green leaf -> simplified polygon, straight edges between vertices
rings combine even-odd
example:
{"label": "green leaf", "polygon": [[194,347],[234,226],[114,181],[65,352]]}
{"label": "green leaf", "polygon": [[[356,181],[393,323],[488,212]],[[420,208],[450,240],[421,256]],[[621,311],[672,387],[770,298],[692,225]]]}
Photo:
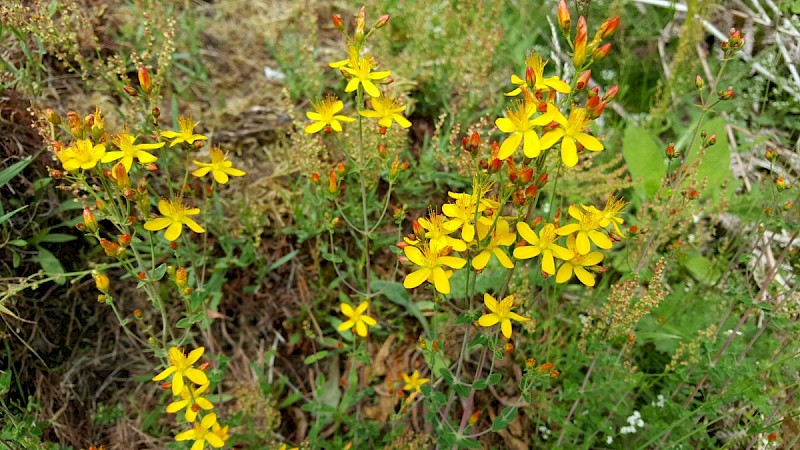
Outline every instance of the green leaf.
{"label": "green leaf", "polygon": [[489,384],[487,380],[485,379],[478,379],[472,383],[472,388],[476,390],[483,390],[487,388]]}
{"label": "green leaf", "polygon": [[495,373],[490,375],[487,379],[489,385],[496,385],[501,380],[502,376],[502,375],[498,373]]}
{"label": "green leaf", "polygon": [[23,159],[0,171],[0,187],[1,187],[8,183],[12,179],[18,175],[32,161],[32,156],[27,158]]}
{"label": "green leaf", "polygon": [[715,265],[713,261],[703,256],[698,251],[684,256],[680,260],[682,264],[698,282],[709,285],[713,285],[721,275],[721,269]]}
{"label": "green leaf", "polygon": [[59,233],[50,233],[38,239],[38,242],[53,243],[63,243],[72,241],[76,239],[76,237],[71,235]]}
{"label": "green leaf", "polygon": [[[724,185],[732,180],[732,174],[730,168],[730,154],[726,130],[726,121],[721,117],[717,117],[703,124],[700,128],[709,135],[716,134],[717,138],[716,143],[706,149],[697,171],[698,181],[706,180],[703,196],[716,202],[720,200],[717,194]],[[691,148],[686,163],[690,167],[698,158],[698,148]],[[686,132],[692,134],[692,129]],[[699,145],[695,141],[695,146]]]}
{"label": "green leaf", "polygon": [[472,439],[466,438],[461,439],[457,440],[456,444],[459,448],[476,449],[484,449],[483,445],[476,441]]}
{"label": "green leaf", "polygon": [[286,397],[278,406],[278,409],[281,410],[295,403],[303,397],[302,392],[293,392]]}
{"label": "green leaf", "polygon": [[666,173],[663,150],[660,146],[646,130],[634,125],[629,125],[624,131],[622,152],[633,181],[637,195],[640,201],[648,198],[652,198],[659,188],[662,180]]}
{"label": "green leaf", "polygon": [[3,223],[16,214],[21,211],[28,207],[30,205],[23,205],[15,210],[0,216],[0,224],[2,224]]}
{"label": "green leaf", "polygon": [[277,260],[268,267],[268,271],[272,271],[282,266],[288,262],[298,254],[300,250],[294,250],[289,253],[283,256]]}
{"label": "green leaf", "polygon": [[462,324],[469,323],[473,322],[473,314],[469,312],[464,312],[460,314],[459,315],[454,323],[457,325]]}
{"label": "green leaf", "polygon": [[309,365],[319,361],[327,356],[330,353],[326,350],[323,350],[311,355],[307,356],[304,361],[304,364]]}
{"label": "green leaf", "polygon": [[167,270],[167,265],[162,263],[162,264],[157,267],[156,268],[153,272],[152,275],[152,280],[155,281],[161,280],[164,276]]}
{"label": "green leaf", "polygon": [[63,267],[57,258],[49,251],[41,247],[37,246],[38,254],[33,258],[42,268],[47,275],[62,275],[59,277],[55,277],[54,281],[58,284],[64,284],[67,278],[63,277],[64,271]]}
{"label": "green leaf", "polygon": [[495,419],[492,424],[491,429],[493,432],[497,432],[507,428],[508,424],[513,421],[516,417],[518,408],[514,406],[509,406],[504,408],[501,412]]}
{"label": "green leaf", "polygon": [[423,327],[425,334],[429,334],[429,323],[415,303],[411,300],[410,295],[400,282],[378,280],[374,280],[371,285],[376,291],[380,291],[389,300],[405,308],[407,312],[417,319]]}
{"label": "green leaf", "polygon": [[470,347],[480,345],[484,345],[482,346],[488,345],[488,338],[486,335],[482,334],[478,334],[470,341],[469,346]]}
{"label": "green leaf", "polygon": [[27,245],[28,244],[27,241],[26,241],[22,239],[16,239],[8,242],[8,244],[20,247],[23,247]]}

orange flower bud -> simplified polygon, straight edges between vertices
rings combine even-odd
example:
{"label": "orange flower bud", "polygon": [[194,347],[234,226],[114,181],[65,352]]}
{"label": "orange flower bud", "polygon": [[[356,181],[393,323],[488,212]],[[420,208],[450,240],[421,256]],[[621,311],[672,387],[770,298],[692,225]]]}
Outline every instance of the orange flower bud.
{"label": "orange flower bud", "polygon": [[481,413],[480,410],[477,410],[470,415],[469,420],[469,424],[473,425],[476,424],[479,419]]}
{"label": "orange flower bud", "polygon": [[344,29],[344,23],[342,17],[338,14],[334,14],[332,18],[332,22],[335,28],[340,30],[341,31],[345,30]]}
{"label": "orange flower bud", "polygon": [[400,169],[404,171],[408,169],[409,166],[407,161],[402,161],[400,165]]}
{"label": "orange flower bud", "polygon": [[533,368],[535,366],[536,362],[537,361],[533,358],[528,358],[526,361],[526,367],[529,369]]}
{"label": "orange flower bud", "polygon": [[345,164],[342,162],[341,162],[337,164],[336,170],[339,174],[343,174],[345,170]]}
{"label": "orange flower bud", "polygon": [[337,176],[335,171],[334,170],[330,170],[329,175],[329,192],[332,194],[336,194],[338,190]]}
{"label": "orange flower bud", "polygon": [[432,345],[432,349],[435,351],[438,351],[439,349],[439,345],[438,340],[434,340]]}
{"label": "orange flower bud", "polygon": [[512,353],[514,350],[514,346],[512,343],[508,342],[504,345],[504,350],[508,353]]}
{"label": "orange flower bud", "polygon": [[132,237],[130,234],[126,233],[119,236],[118,241],[121,247],[126,247],[131,243]]}
{"label": "orange flower bud", "polygon": [[675,158],[679,156],[679,152],[676,152],[674,143],[670,143],[665,150],[665,154],[669,159]]}
{"label": "orange flower bud", "polygon": [[134,317],[137,319],[141,319],[143,316],[143,314],[141,310],[137,309],[135,309],[133,313]]}
{"label": "orange flower bud", "polygon": [[541,365],[538,370],[541,372],[546,372],[552,369],[554,365],[553,363],[545,363]]}
{"label": "orange flower bud", "polygon": [[606,57],[610,51],[611,47],[611,43],[606,43],[596,48],[592,55],[593,61],[599,61]]}
{"label": "orange flower bud", "polygon": [[67,122],[71,132],[72,136],[78,139],[82,138],[84,133],[83,122],[78,115],[78,114],[70,110],[67,114]]}
{"label": "orange flower bud", "polygon": [[175,278],[175,282],[177,286],[183,288],[187,283],[188,279],[188,275],[186,269],[181,267],[176,270]]}
{"label": "orange flower bud", "polygon": [[386,14],[384,15],[383,15],[378,19],[373,27],[376,30],[381,28],[385,26],[388,22],[390,18],[390,15]]}
{"label": "orange flower bud", "polygon": [[620,21],[620,16],[615,16],[617,17],[607,19],[601,24],[595,37],[595,39],[601,39],[605,40],[612,36],[616,31],[619,25]]}
{"label": "orange flower bud", "polygon": [[615,98],[619,91],[619,86],[618,84],[614,84],[611,88],[609,88],[604,96],[603,96],[602,100],[607,102],[612,100]]}
{"label": "orange flower bud", "polygon": [[110,282],[109,278],[105,274],[99,273],[93,273],[93,276],[97,289],[104,293],[108,293],[109,285],[110,287]]}
{"label": "orange flower bud", "polygon": [[171,241],[170,244],[170,248],[173,250],[177,250],[178,246],[178,245],[177,241]]}
{"label": "orange flower bud", "polygon": [[158,107],[154,107],[151,111],[152,116],[154,120],[154,123],[158,123],[158,121],[160,117],[160,110]]}
{"label": "orange flower bud", "polygon": [[523,190],[519,189],[517,189],[513,194],[513,199],[512,197],[513,203],[517,206],[522,206],[524,205],[526,200],[525,197]]}
{"label": "orange flower bud", "polygon": [[573,63],[576,68],[581,68],[584,64],[586,60],[586,49],[588,36],[587,35],[587,25],[584,17],[580,15],[577,25],[577,30],[574,42]]}
{"label": "orange flower bud", "polygon": [[520,183],[525,184],[529,183],[531,181],[534,174],[533,168],[524,168],[519,171],[519,179]]}
{"label": "orange flower bud", "polygon": [[557,370],[553,370],[550,372],[550,376],[553,378],[558,378],[560,376],[560,372]]}
{"label": "orange flower bud", "polygon": [[576,83],[576,89],[581,90],[588,85],[589,82],[591,78],[591,70],[585,70],[579,77]]}
{"label": "orange flower bud", "polygon": [[767,149],[764,154],[764,158],[768,160],[769,161],[774,161],[776,157],[775,152],[774,153],[773,149]]}
{"label": "orange flower bud", "polygon": [[170,390],[172,385],[172,383],[170,382],[163,382],[165,383],[161,383],[160,387],[164,390]]}
{"label": "orange flower bud", "polygon": [[536,77],[534,69],[531,67],[527,67],[526,69],[525,78],[527,86],[532,89],[535,87],[536,83]]}
{"label": "orange flower bud", "polygon": [[127,188],[131,186],[131,182],[127,172],[123,164],[119,163],[111,170],[111,177],[114,181],[117,186],[121,189]]}
{"label": "orange flower bud", "polygon": [[479,150],[481,142],[480,136],[477,132],[473,132],[469,139],[468,146],[469,144],[469,150],[472,152],[476,152]]}
{"label": "orange flower bud", "polygon": [[209,366],[210,368],[210,363],[209,361],[205,361],[199,365],[198,368],[199,370],[204,371],[208,370]]}
{"label": "orange flower bud", "polygon": [[138,91],[133,88],[134,87],[128,86],[126,86],[123,88],[126,93],[127,94],[131,97],[138,97]]}
{"label": "orange flower bud", "polygon": [[533,185],[528,186],[525,191],[525,195],[530,198],[535,197],[538,193],[538,188],[535,184],[531,184]]}
{"label": "orange flower bud", "polygon": [[311,174],[311,177],[310,177],[313,184],[319,184],[320,182],[320,174],[316,172],[315,172]]}
{"label": "orange flower bud", "polygon": [[142,89],[145,93],[149,93],[152,88],[151,81],[147,70],[144,66],[140,66],[138,70],[138,77],[140,85]]}
{"label": "orange flower bud", "polygon": [[58,179],[63,178],[63,172],[62,172],[58,170],[51,170],[50,172],[50,176],[55,179]]}
{"label": "orange flower bud", "polygon": [[146,273],[144,272],[139,272],[137,275],[137,277],[141,280],[145,280],[146,278]]}
{"label": "orange flower bud", "polygon": [[560,0],[557,9],[557,15],[558,23],[559,27],[563,34],[568,35],[571,27],[571,20],[569,10],[567,4],[565,0]]}
{"label": "orange flower bud", "polygon": [[390,174],[392,177],[396,176],[398,172],[399,160],[398,156],[396,154],[390,168]]}
{"label": "orange flower bud", "polygon": [[781,189],[785,189],[787,186],[785,179],[783,176],[778,176],[775,183],[777,188]]}
{"label": "orange flower bud", "polygon": [[88,230],[92,233],[96,232],[98,228],[98,224],[96,219],[93,213],[88,207],[84,207],[83,212],[83,216],[84,224],[87,230]]}

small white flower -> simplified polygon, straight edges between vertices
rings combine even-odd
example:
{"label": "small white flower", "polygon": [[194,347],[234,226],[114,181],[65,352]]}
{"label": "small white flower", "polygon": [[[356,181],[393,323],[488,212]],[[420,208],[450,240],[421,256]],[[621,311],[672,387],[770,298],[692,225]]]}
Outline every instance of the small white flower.
{"label": "small white flower", "polygon": [[611,445],[613,442],[613,437],[609,435],[606,439],[606,444]]}

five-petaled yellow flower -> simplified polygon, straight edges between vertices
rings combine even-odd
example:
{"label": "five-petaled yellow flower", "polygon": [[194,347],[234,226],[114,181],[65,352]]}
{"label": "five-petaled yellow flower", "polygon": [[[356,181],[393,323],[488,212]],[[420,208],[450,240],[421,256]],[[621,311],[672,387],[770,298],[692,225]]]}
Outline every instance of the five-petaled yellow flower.
{"label": "five-petaled yellow flower", "polygon": [[194,134],[194,127],[200,122],[196,123],[189,117],[178,117],[179,130],[178,132],[169,130],[161,132],[161,136],[169,139],[173,139],[169,146],[172,147],[179,143],[185,142],[192,145],[196,141],[209,139],[205,136],[200,134]]}
{"label": "five-petaled yellow flower", "polygon": [[210,172],[215,180],[221,184],[226,184],[229,180],[229,176],[244,176],[246,172],[232,167],[233,163],[226,159],[226,155],[218,148],[212,148],[210,151],[211,163],[204,163],[194,160],[193,163],[201,167],[191,174],[196,177],[200,177],[204,176]]}
{"label": "five-petaled yellow flower", "polygon": [[528,259],[542,254],[542,270],[546,273],[552,275],[556,274],[554,257],[564,260],[569,260],[574,256],[574,252],[566,248],[555,243],[558,237],[555,227],[551,222],[544,225],[538,237],[526,222],[519,222],[517,225],[517,232],[529,245],[518,247],[514,250],[513,255],[516,259]]}
{"label": "five-petaled yellow flower", "polygon": [[421,386],[429,382],[429,378],[420,378],[419,370],[415,370],[410,376],[407,374],[403,373],[402,377],[405,383],[403,390],[419,392]]}
{"label": "five-petaled yellow flower", "polygon": [[171,385],[172,391],[174,396],[179,396],[183,391],[185,385],[184,376],[196,384],[201,386],[209,383],[207,376],[203,371],[193,367],[193,364],[198,361],[204,352],[204,346],[191,351],[187,357],[182,351],[175,347],[170,347],[167,357],[171,365],[153,378],[153,381],[161,381],[172,375]]}
{"label": "five-petaled yellow flower", "polygon": [[[504,219],[498,218],[497,222],[489,240],[485,247],[472,259],[472,266],[477,270],[481,270],[485,268],[493,254],[504,268],[514,268],[514,264],[508,256],[500,247],[503,246],[507,247],[514,243],[516,239],[516,233],[510,231],[509,223]],[[491,221],[488,225],[482,221],[478,221],[477,228],[479,241],[483,241],[487,236],[491,227]]]}
{"label": "five-petaled yellow flower", "polygon": [[370,55],[356,59],[355,63],[351,62],[349,66],[344,66],[340,68],[352,76],[345,89],[345,93],[355,91],[360,84],[369,96],[374,97],[380,97],[380,91],[372,81],[375,80],[381,80],[389,76],[391,72],[387,71],[371,72],[376,65],[375,61]]}
{"label": "five-petaled yellow flower", "polygon": [[603,259],[603,255],[598,252],[590,252],[586,254],[581,254],[577,251],[576,244],[576,239],[575,234],[568,236],[567,247],[574,251],[574,257],[565,261],[560,267],[556,276],[556,283],[565,283],[571,279],[574,273],[583,285],[591,287],[595,285],[595,278],[586,268],[591,268],[596,266]]}
{"label": "five-petaled yellow flower", "polygon": [[364,301],[354,309],[350,304],[342,303],[340,305],[341,312],[349,319],[336,327],[340,331],[348,330],[355,327],[355,331],[360,336],[365,338],[368,334],[368,327],[372,327],[377,323],[375,319],[365,314],[368,307],[368,301]]}
{"label": "five-petaled yellow flower", "polygon": [[428,218],[421,217],[416,221],[425,231],[425,236],[429,241],[429,245],[436,250],[441,250],[448,246],[456,251],[464,251],[468,248],[465,242],[456,238],[449,236],[459,228],[455,224],[444,216],[433,211],[431,211]]}
{"label": "five-petaled yellow flower", "polygon": [[[619,225],[623,224],[624,220],[619,216],[621,209],[625,207],[626,203],[624,200],[617,200],[614,195],[610,195],[603,210],[598,212],[602,217],[599,222],[600,226],[604,228],[611,224],[613,227],[617,235],[621,237],[625,237],[624,233],[620,230]],[[598,211],[594,206],[581,206],[588,211]]]}
{"label": "five-petaled yellow flower", "polygon": [[613,244],[606,234],[598,230],[601,226],[601,222],[604,220],[603,213],[595,208],[584,208],[585,212],[578,209],[576,205],[571,205],[568,210],[569,215],[577,221],[563,226],[557,229],[556,233],[560,235],[567,235],[576,234],[576,249],[581,256],[590,252],[590,241],[598,247],[606,250],[611,248]]}
{"label": "five-petaled yellow flower", "polygon": [[213,404],[201,395],[209,388],[210,384],[205,384],[198,387],[184,385],[184,387],[180,395],[181,399],[170,403],[166,409],[166,413],[176,413],[186,408],[185,415],[185,419],[189,422],[195,422],[199,410],[202,409],[207,411],[213,409]]}
{"label": "five-petaled yellow flower", "polygon": [[142,164],[154,163],[158,158],[146,151],[160,148],[164,146],[164,142],[149,144],[134,144],[137,137],[124,132],[112,138],[113,143],[120,151],[110,151],[102,158],[102,162],[106,163],[116,161],[120,158],[126,172],[130,172],[133,162],[134,157]]}
{"label": "five-petaled yellow flower", "polygon": [[352,122],[356,119],[346,116],[336,114],[344,108],[343,102],[334,96],[329,95],[318,102],[312,102],[313,111],[306,112],[306,116],[314,122],[305,127],[304,131],[309,134],[316,133],[324,129],[327,134],[332,130],[340,133],[343,129],[340,122]]}
{"label": "five-petaled yellow flower", "polygon": [[512,331],[511,319],[520,322],[525,322],[531,319],[519,315],[511,311],[514,306],[514,295],[509,295],[499,302],[494,297],[487,293],[484,293],[484,304],[489,309],[490,313],[482,315],[478,321],[479,325],[485,327],[489,327],[500,323],[502,333],[507,339],[511,339]]}
{"label": "five-petaled yellow flower", "polygon": [[[199,423],[195,421],[193,429],[182,432],[175,437],[176,441],[195,440],[190,450],[202,450],[207,442],[214,448],[220,448],[224,446],[225,442],[219,435],[213,431],[213,427],[217,422],[217,418],[216,414],[212,413],[205,416]],[[228,434],[226,429],[225,434]]]}
{"label": "five-petaled yellow flower", "polygon": [[411,289],[417,287],[426,281],[433,284],[436,290],[443,294],[450,294],[450,286],[449,279],[452,275],[452,270],[446,270],[442,267],[449,267],[453,269],[460,269],[466,264],[466,260],[462,258],[453,256],[446,256],[449,252],[449,248],[438,248],[427,245],[422,246],[421,249],[407,244],[404,249],[405,257],[420,268],[408,274],[404,280],[403,286],[407,289]]}
{"label": "five-petaled yellow flower", "polygon": [[359,114],[365,117],[379,119],[378,123],[381,127],[390,128],[393,122],[397,122],[402,128],[409,128],[412,124],[400,113],[404,112],[407,106],[398,104],[395,99],[388,97],[378,97],[371,100],[371,110],[365,110],[359,111]]}
{"label": "five-petaled yellow flower", "polygon": [[168,228],[164,236],[169,241],[176,241],[181,234],[183,225],[187,225],[191,230],[197,233],[202,233],[206,231],[196,222],[188,216],[198,215],[200,212],[200,208],[190,208],[183,204],[181,199],[169,200],[161,199],[158,204],[159,211],[163,217],[148,220],[144,225],[145,230],[156,231]]}
{"label": "five-petaled yellow flower", "polygon": [[97,164],[106,154],[105,144],[93,144],[91,140],[87,139],[83,139],[76,142],[65,150],[57,153],[57,156],[66,171],[71,172],[81,169],[86,170],[94,168]]}
{"label": "five-petaled yellow flower", "polygon": [[534,76],[535,86],[528,86],[526,80],[512,74],[511,78],[511,82],[519,87],[505,94],[507,96],[515,96],[521,93],[523,87],[534,91],[551,89],[563,93],[569,93],[570,89],[569,85],[555,76],[544,79],[543,72],[547,62],[542,59],[536,52],[532,52],[530,56],[526,61],[526,65],[532,69]]}
{"label": "five-petaled yellow flower", "polygon": [[537,111],[536,106],[522,101],[516,101],[513,107],[507,109],[505,117],[497,119],[495,123],[500,130],[505,133],[511,133],[502,143],[497,156],[500,160],[504,160],[511,156],[519,147],[522,142],[525,157],[532,158],[539,156],[541,150],[539,136],[533,128],[537,126],[542,126],[550,123],[553,119],[556,108],[548,104],[548,111],[534,119],[530,119]]}
{"label": "five-petaled yellow flower", "polygon": [[598,139],[583,131],[590,121],[587,117],[585,109],[573,107],[570,113],[569,119],[567,119],[556,109],[552,110],[555,112],[551,118],[561,126],[543,135],[540,141],[540,145],[542,150],[548,149],[561,140],[561,155],[564,165],[568,167],[572,167],[576,165],[578,160],[576,141],[584,146],[588,150],[597,152],[603,150],[604,146]]}

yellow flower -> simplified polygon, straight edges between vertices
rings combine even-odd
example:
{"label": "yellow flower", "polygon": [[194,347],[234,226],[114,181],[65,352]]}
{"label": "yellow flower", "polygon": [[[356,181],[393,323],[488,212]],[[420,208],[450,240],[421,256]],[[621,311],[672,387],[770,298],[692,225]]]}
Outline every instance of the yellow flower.
{"label": "yellow flower", "polygon": [[142,164],[152,163],[157,161],[157,157],[147,152],[146,150],[158,149],[164,146],[165,142],[150,144],[134,144],[136,137],[130,134],[124,132],[112,138],[113,144],[121,150],[108,152],[102,159],[102,162],[106,163],[115,161],[121,158],[121,163],[124,167],[126,172],[130,172],[133,162],[134,157]]}
{"label": "yellow flower", "polygon": [[574,252],[555,243],[558,236],[554,225],[550,223],[545,224],[540,232],[538,237],[526,222],[519,222],[517,225],[517,231],[524,240],[530,245],[518,247],[514,250],[513,255],[516,259],[528,259],[542,254],[542,270],[546,273],[551,275],[555,274],[555,262],[554,257],[564,260],[569,260],[574,256]]}
{"label": "yellow flower", "polygon": [[497,156],[500,160],[508,159],[519,147],[521,142],[523,145],[523,150],[526,157],[533,158],[537,157],[540,153],[540,139],[533,127],[545,125],[551,122],[556,109],[548,104],[548,111],[535,119],[530,120],[537,110],[535,106],[527,104],[521,101],[516,101],[513,107],[506,110],[506,117],[496,119],[496,126],[504,133],[512,133],[502,143]]}
{"label": "yellow flower", "polygon": [[374,60],[370,55],[356,59],[355,63],[351,62],[349,66],[344,66],[340,68],[352,76],[345,89],[345,93],[354,91],[358,88],[359,84],[362,85],[366,93],[372,97],[380,97],[380,90],[373,84],[372,80],[381,80],[389,76],[391,72],[389,71],[372,72],[372,69],[377,66]]}
{"label": "yellow flower", "polygon": [[156,231],[167,228],[164,237],[169,241],[175,241],[180,235],[182,231],[182,225],[186,225],[193,231],[197,233],[202,233],[206,231],[196,222],[187,216],[199,215],[200,211],[199,208],[189,208],[183,204],[181,199],[177,199],[168,201],[163,199],[158,202],[159,211],[163,217],[148,220],[144,225],[145,230]]}
{"label": "yellow flower", "polygon": [[419,248],[407,244],[404,249],[405,257],[420,268],[408,274],[404,280],[404,288],[411,289],[417,287],[426,281],[433,284],[436,290],[443,294],[450,294],[450,286],[449,279],[452,275],[452,270],[445,270],[443,266],[449,267],[453,269],[460,269],[466,264],[466,260],[462,258],[446,255],[450,252],[448,248],[438,248],[425,245]]}
{"label": "yellow flower", "polygon": [[341,312],[349,319],[336,327],[340,331],[348,330],[354,327],[357,334],[362,337],[366,337],[368,334],[368,326],[370,327],[376,325],[376,320],[368,315],[364,314],[368,307],[368,302],[364,301],[354,309],[349,305],[345,303],[341,303],[340,306]]}
{"label": "yellow flower", "polygon": [[[602,216],[599,222],[600,226],[604,228],[611,224],[613,227],[617,235],[621,237],[625,237],[623,232],[620,230],[619,225],[623,224],[624,220],[618,216],[622,208],[624,208],[627,203],[623,200],[616,200],[615,195],[610,195],[603,210],[598,213]],[[588,211],[597,211],[597,209],[592,206],[587,207],[583,206]]]}
{"label": "yellow flower", "polygon": [[567,247],[574,251],[574,255],[572,259],[565,261],[560,267],[556,276],[556,283],[564,283],[568,281],[572,278],[573,272],[581,282],[587,286],[591,287],[595,285],[595,278],[586,268],[591,268],[596,266],[603,259],[603,255],[598,252],[590,252],[583,255],[578,252],[576,246],[576,239],[575,235],[569,235],[567,242]]}
{"label": "yellow flower", "polygon": [[[477,270],[482,270],[489,262],[491,255],[494,255],[504,268],[513,268],[514,264],[504,251],[499,248],[501,246],[508,246],[514,243],[516,239],[516,233],[510,231],[509,223],[505,219],[499,218],[494,229],[490,239],[485,248],[477,255],[472,259],[472,266]],[[483,241],[487,236],[491,226],[491,222],[487,224],[480,220],[477,225],[479,241]]]}
{"label": "yellow flower", "polygon": [[507,295],[499,304],[494,297],[487,293],[484,293],[484,304],[489,309],[490,313],[482,315],[478,321],[479,325],[485,327],[489,327],[500,323],[502,333],[507,339],[511,339],[512,331],[511,319],[520,322],[525,322],[531,319],[523,317],[511,311],[514,306],[514,295]]}
{"label": "yellow flower", "polygon": [[572,167],[576,165],[578,161],[576,141],[583,145],[587,150],[594,151],[601,151],[604,147],[602,143],[596,138],[588,134],[583,132],[584,129],[590,120],[586,118],[586,110],[582,108],[577,108],[573,107],[568,120],[556,109],[554,109],[554,116],[551,118],[561,126],[543,135],[540,142],[542,150],[548,149],[561,140],[561,155],[563,163],[568,167]]}
{"label": "yellow flower", "polygon": [[378,97],[371,100],[371,104],[372,110],[367,110],[359,111],[359,114],[365,117],[379,119],[378,123],[381,127],[390,128],[393,122],[397,122],[402,128],[409,128],[412,124],[401,113],[406,110],[406,105],[398,105],[395,99],[388,97]]}
{"label": "yellow flower", "polygon": [[201,395],[209,388],[210,384],[206,384],[196,387],[184,385],[183,389],[180,394],[181,399],[170,403],[166,409],[166,413],[176,413],[185,408],[185,419],[189,422],[195,422],[199,409],[202,409],[207,411],[213,409],[213,404]]}
{"label": "yellow flower", "polygon": [[485,197],[486,193],[491,189],[491,184],[480,186],[476,180],[473,184],[473,194],[450,192],[448,194],[451,198],[455,199],[455,203],[446,204],[442,206],[442,212],[451,219],[443,224],[444,229],[456,229],[461,228],[463,241],[469,243],[474,239],[475,233],[475,227],[476,211],[479,219],[482,213],[488,209],[495,210],[499,207],[499,203]]}
{"label": "yellow flower", "polygon": [[229,176],[244,176],[245,172],[232,167],[233,163],[229,160],[226,159],[226,155],[218,148],[214,148],[210,149],[211,163],[203,163],[195,160],[193,163],[201,167],[191,174],[196,177],[201,177],[211,172],[214,179],[221,184],[225,184],[229,181]]}
{"label": "yellow flower", "polygon": [[204,354],[204,347],[200,347],[194,350],[187,356],[176,347],[170,347],[167,357],[171,365],[153,378],[153,381],[162,381],[172,374],[172,391],[174,396],[179,396],[183,391],[185,385],[184,376],[197,385],[207,385],[209,381],[205,373],[191,366]]}
{"label": "yellow flower", "polygon": [[445,219],[445,217],[435,212],[431,211],[428,218],[421,217],[417,221],[422,228],[426,231],[425,236],[430,242],[430,247],[440,250],[449,247],[456,251],[465,251],[467,247],[464,241],[448,236],[458,229],[456,225]]}
{"label": "yellow flower", "polygon": [[172,147],[179,143],[184,142],[191,144],[199,140],[208,140],[206,136],[199,134],[194,134],[194,127],[200,122],[196,123],[189,117],[178,117],[179,132],[171,131],[164,131],[159,134],[168,139],[173,139],[169,146]]}
{"label": "yellow flower", "polygon": [[512,91],[505,94],[507,96],[517,96],[522,92],[522,88],[532,89],[534,91],[551,89],[563,93],[570,93],[570,86],[556,76],[544,78],[543,72],[547,62],[542,59],[536,52],[532,52],[530,56],[526,61],[526,66],[532,69],[534,76],[535,86],[528,86],[526,80],[522,79],[512,73],[511,80],[512,83],[519,86]]}
{"label": "yellow flower", "polygon": [[225,442],[220,436],[212,431],[213,425],[217,423],[217,419],[216,414],[212,413],[202,418],[201,422],[195,422],[193,429],[182,432],[175,437],[176,441],[195,440],[190,450],[202,450],[205,446],[206,442],[214,448],[220,448],[224,446]]}
{"label": "yellow flower", "polygon": [[404,373],[402,376],[405,384],[402,390],[419,392],[421,386],[429,382],[429,378],[420,378],[419,370],[415,370],[410,376]]}
{"label": "yellow flower", "polygon": [[306,112],[306,117],[315,122],[305,127],[304,131],[309,134],[317,133],[324,128],[328,134],[332,130],[338,132],[343,130],[340,122],[353,122],[355,119],[345,116],[336,114],[344,108],[343,102],[334,96],[329,95],[318,102],[312,102],[313,111]]}
{"label": "yellow flower", "polygon": [[106,155],[105,144],[93,144],[91,140],[86,139],[79,140],[65,150],[57,154],[62,163],[64,169],[70,172],[80,169],[86,170],[94,168],[101,159]]}
{"label": "yellow flower", "polygon": [[229,435],[228,431],[230,427],[226,425],[222,426],[216,421],[212,426],[211,432],[218,437],[223,441],[227,441],[229,439]]}
{"label": "yellow flower", "polygon": [[579,254],[584,255],[590,252],[590,240],[601,249],[610,249],[613,244],[607,235],[597,229],[601,227],[601,222],[603,219],[602,213],[595,208],[587,209],[584,213],[574,205],[571,205],[568,210],[570,216],[574,218],[577,222],[568,224],[557,229],[556,233],[563,236],[566,235],[576,234],[576,248]]}
{"label": "yellow flower", "polygon": [[354,45],[349,45],[347,50],[348,54],[348,58],[344,60],[337,61],[329,63],[330,68],[337,68],[341,69],[345,67],[356,68],[359,56],[358,48]]}

